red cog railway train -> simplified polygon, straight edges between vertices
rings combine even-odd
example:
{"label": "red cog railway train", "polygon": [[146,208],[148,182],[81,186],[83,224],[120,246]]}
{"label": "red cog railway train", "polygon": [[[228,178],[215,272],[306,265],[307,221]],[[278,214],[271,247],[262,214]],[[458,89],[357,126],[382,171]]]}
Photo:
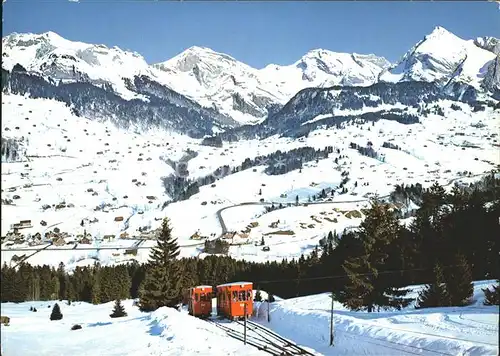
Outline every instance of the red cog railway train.
{"label": "red cog railway train", "polygon": [[217,316],[233,320],[235,319],[244,318],[246,312],[247,317],[251,316],[253,309],[253,284],[250,282],[234,282],[216,286],[215,290],[210,286],[203,285],[190,288],[188,296],[188,308],[189,314],[197,317],[206,318],[211,316],[213,307],[212,302],[213,298],[216,298]]}

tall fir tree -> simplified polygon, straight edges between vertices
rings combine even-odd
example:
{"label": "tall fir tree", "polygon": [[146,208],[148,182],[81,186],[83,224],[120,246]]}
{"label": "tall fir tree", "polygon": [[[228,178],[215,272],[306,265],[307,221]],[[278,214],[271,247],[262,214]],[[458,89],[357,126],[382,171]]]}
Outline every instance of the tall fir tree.
{"label": "tall fir tree", "polygon": [[421,308],[437,307],[448,306],[450,305],[450,299],[444,281],[444,276],[443,271],[440,264],[436,264],[433,270],[435,278],[433,282],[425,287],[419,294],[416,307]]}
{"label": "tall fir tree", "polygon": [[98,270],[96,270],[93,275],[94,278],[92,283],[91,290],[91,300],[92,304],[96,305],[101,303],[101,295],[100,278],[100,274]]}
{"label": "tall fir tree", "polygon": [[179,264],[176,258],[180,253],[177,239],[172,237],[172,229],[170,228],[169,219],[165,218],[163,221],[161,231],[157,241],[157,246],[152,249],[146,272],[145,279],[140,288],[140,295],[139,306],[141,311],[152,311],[164,306],[172,307],[179,303],[182,299],[182,281]]}
{"label": "tall fir tree", "polygon": [[461,253],[456,253],[454,257],[455,265],[447,269],[445,273],[446,288],[449,295],[451,306],[465,306],[470,304],[473,293],[473,280],[470,266],[465,256]]}
{"label": "tall fir tree", "polygon": [[337,296],[344,305],[353,310],[361,310],[365,309],[369,312],[374,311],[376,306],[385,308],[392,307],[399,309],[409,304],[411,299],[405,297],[407,291],[394,288],[390,275],[378,273],[385,269],[391,244],[395,242],[401,233],[401,227],[397,218],[388,205],[374,200],[371,207],[367,212],[365,220],[361,223],[358,237],[362,244],[362,255],[348,257],[344,262],[343,268],[347,276],[345,287]]}
{"label": "tall fir tree", "polygon": [[66,298],[67,298],[67,287],[68,289],[67,282],[65,270],[65,267],[63,262],[61,262],[58,267],[57,272],[57,276],[59,283],[58,299],[61,301]]}

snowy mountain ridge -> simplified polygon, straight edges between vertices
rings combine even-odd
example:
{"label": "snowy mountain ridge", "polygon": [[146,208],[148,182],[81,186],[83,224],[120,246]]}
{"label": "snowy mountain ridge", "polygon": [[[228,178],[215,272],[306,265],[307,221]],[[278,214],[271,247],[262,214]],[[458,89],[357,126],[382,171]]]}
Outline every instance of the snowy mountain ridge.
{"label": "snowy mountain ridge", "polygon": [[379,79],[387,82],[416,81],[435,82],[443,86],[453,82],[468,84],[478,89],[484,88],[488,90],[500,90],[500,81],[496,80],[486,85],[489,76],[498,76],[498,68],[490,74],[487,69],[497,61],[499,56],[490,50],[495,39],[491,38],[485,38],[473,40],[464,40],[443,28],[438,26],[428,35],[405,54],[402,59],[382,73]]}
{"label": "snowy mountain ridge", "polygon": [[[11,71],[18,63],[31,74],[40,75],[55,86],[60,84],[87,83],[104,89],[105,93],[93,94],[100,96],[106,109],[101,108],[92,116],[101,117],[105,115],[128,116],[122,112],[132,110],[128,102],[135,99],[133,110],[139,110],[141,114],[135,116],[147,117],[152,109],[154,116],[146,122],[139,122],[138,126],[147,126],[154,123],[185,132],[190,125],[197,128],[195,135],[210,135],[243,124],[261,123],[268,118],[280,112],[297,93],[308,88],[326,88],[337,86],[343,88],[372,86],[377,83],[420,82],[434,82],[440,87],[454,90],[456,84],[469,86],[481,92],[491,92],[497,99],[500,92],[500,66],[498,52],[498,40],[491,37],[484,37],[473,40],[463,40],[441,27],[437,27],[411,49],[396,64],[390,64],[385,58],[374,55],[338,53],[323,49],[311,50],[293,64],[283,66],[271,64],[261,69],[256,69],[229,56],[206,47],[193,46],[167,61],[150,65],[140,54],[115,47],[89,44],[67,40],[53,32],[38,34],[10,34],[2,38],[3,49],[2,68]],[[11,85],[12,93],[33,95],[33,78],[23,77],[24,86]],[[52,87],[39,89],[37,97],[55,97],[49,93],[60,89]],[[172,106],[168,111],[176,114],[167,116],[158,107],[158,100]],[[81,111],[89,112],[89,100],[95,97],[80,99]],[[114,104],[110,104],[110,99],[101,97],[106,93],[116,95]],[[118,106],[125,108],[118,113],[112,108]],[[66,99],[67,105],[77,105],[70,99]],[[196,118],[191,117],[193,112],[198,113]],[[136,120],[132,116],[124,121]],[[115,103],[120,98],[126,102]]]}
{"label": "snowy mountain ridge", "polygon": [[108,83],[112,85],[114,91],[125,99],[144,98],[127,89],[122,78],[131,78],[135,75],[146,75],[156,78],[154,71],[149,66],[141,55],[135,52],[125,51],[116,46],[109,48],[103,45],[95,45],[68,40],[53,32],[39,34],[24,33],[20,34],[16,33],[3,37],[2,42],[3,50],[2,67],[10,72],[16,63],[24,67],[27,71],[39,73],[58,81],[69,82],[88,80],[100,84]]}

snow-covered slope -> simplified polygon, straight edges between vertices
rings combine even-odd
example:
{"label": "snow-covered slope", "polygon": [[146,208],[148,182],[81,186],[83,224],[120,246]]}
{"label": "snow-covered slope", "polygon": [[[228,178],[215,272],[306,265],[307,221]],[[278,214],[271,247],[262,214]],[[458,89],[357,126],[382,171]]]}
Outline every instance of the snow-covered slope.
{"label": "snow-covered slope", "polygon": [[281,95],[268,83],[259,78],[259,72],[253,68],[225,54],[219,53],[204,47],[191,47],[168,61],[152,65],[165,74],[163,79],[174,89],[196,100],[201,104],[208,107],[213,107],[243,123],[255,121],[266,115],[268,106],[279,103],[283,104],[289,97]]}
{"label": "snow-covered slope", "polygon": [[17,63],[23,66],[26,70],[41,73],[57,81],[70,82],[88,80],[101,85],[106,84],[111,85],[114,91],[126,99],[143,97],[127,89],[123,78],[132,78],[136,75],[145,75],[156,78],[154,71],[147,63],[141,55],[135,52],[125,51],[117,47],[108,48],[107,46],[90,44],[68,40],[53,32],[39,34],[24,33],[20,34],[14,33],[2,38],[2,67],[10,71]]}
{"label": "snow-covered slope", "polygon": [[441,27],[436,27],[433,31],[406,53],[400,61],[381,74],[380,80],[392,82],[405,81],[414,81],[437,82],[444,86],[451,81],[465,83],[479,88],[487,72],[487,68],[496,58],[495,54],[476,45],[473,40],[464,40]]}
{"label": "snow-covered slope", "polygon": [[[339,303],[334,302],[334,347],[328,346],[329,340],[330,312],[331,300],[328,293],[279,301],[271,304],[270,317],[271,323],[267,322],[267,303],[261,304],[258,313],[261,324],[302,345],[311,347],[325,355],[382,355],[386,356],[413,355],[498,355],[498,337],[499,327],[498,306],[483,306],[484,294],[481,289],[496,284],[495,280],[474,282],[473,304],[466,307],[457,307],[414,309],[414,303],[401,311],[390,311],[366,313],[349,311]],[[407,297],[416,298],[423,285],[408,287],[411,291]]]}
{"label": "snow-covered slope", "polygon": [[[267,354],[228,336],[214,325],[171,308],[164,307],[150,313],[141,313],[131,300],[125,300],[123,304],[129,316],[115,319],[108,317],[113,308],[113,302],[97,305],[74,301],[69,307],[65,302],[58,301],[63,317],[61,321],[50,321],[49,318],[54,302],[39,302],[9,303],[2,304],[2,315],[10,316],[10,326],[1,326],[2,356],[34,356],[73,355],[77,356],[94,355],[119,356],[123,355],[146,356],[169,355],[173,356],[198,355],[267,355]],[[76,324],[82,325],[82,329],[71,331],[71,327]],[[37,312],[30,312],[30,306],[37,308]]]}
{"label": "snow-covered slope", "polygon": [[[334,346],[329,346],[331,300],[327,293],[284,300],[279,299],[270,305],[270,323],[267,319],[267,303],[254,303],[254,314],[250,319],[319,355],[378,355],[389,356],[412,355],[498,355],[498,306],[483,306],[484,295],[481,289],[495,284],[495,280],[474,282],[473,304],[465,307],[414,309],[412,305],[400,311],[389,311],[368,313],[348,311],[340,303],[334,302]],[[54,302],[33,301],[20,303],[2,303],[2,316],[10,316],[10,326],[1,326],[2,356],[33,355],[135,355],[139,356],[154,355],[262,355],[266,353],[229,337],[213,324],[190,316],[183,309],[180,313],[174,309],[163,307],[151,313],[141,313],[130,299],[123,302],[128,316],[116,319],[109,318],[114,302],[96,305],[74,301],[69,307],[65,302],[58,301],[64,318],[59,321],[50,321],[51,306]],[[225,327],[241,332],[243,328],[241,324],[224,322]],[[410,286],[410,297],[416,297],[423,286]],[[247,335],[250,341],[259,337],[250,325]],[[71,331],[73,324],[80,324],[83,329]],[[30,312],[29,307],[36,307],[38,312]]]}
{"label": "snow-covered slope", "polygon": [[80,115],[99,120],[110,120],[117,126],[145,131],[156,128],[169,129],[199,137],[237,125],[235,121],[213,110],[204,108],[194,101],[169,88],[162,80],[161,72],[148,65],[142,56],[134,52],[124,51],[117,47],[109,48],[103,45],[95,45],[67,40],[52,32],[40,34],[11,34],[2,38],[2,89],[7,92],[39,98],[49,98],[61,101],[74,108]]}

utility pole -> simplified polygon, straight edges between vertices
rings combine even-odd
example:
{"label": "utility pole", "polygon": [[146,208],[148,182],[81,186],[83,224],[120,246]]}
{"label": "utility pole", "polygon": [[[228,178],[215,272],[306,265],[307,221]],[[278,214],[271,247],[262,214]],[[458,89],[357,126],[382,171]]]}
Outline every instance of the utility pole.
{"label": "utility pole", "polygon": [[333,291],[331,295],[330,294],[331,300],[331,306],[330,325],[330,346],[334,346],[334,338],[333,319],[334,301],[333,295]]}
{"label": "utility pole", "polygon": [[268,294],[267,307],[267,318],[269,324],[270,321],[270,303],[269,296]]}
{"label": "utility pole", "polygon": [[247,304],[245,301],[244,306],[244,343],[246,346],[247,326]]}

